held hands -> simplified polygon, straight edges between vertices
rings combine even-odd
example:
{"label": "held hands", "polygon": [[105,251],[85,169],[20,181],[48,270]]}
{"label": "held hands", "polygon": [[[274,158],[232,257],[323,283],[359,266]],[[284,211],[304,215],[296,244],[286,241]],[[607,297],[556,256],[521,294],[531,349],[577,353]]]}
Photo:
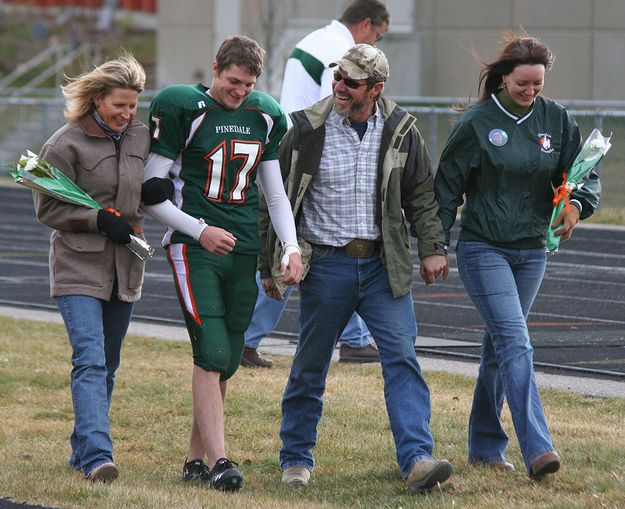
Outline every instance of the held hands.
{"label": "held hands", "polygon": [[272,276],[267,278],[262,278],[261,283],[266,295],[271,298],[281,302],[283,298],[278,289]]}
{"label": "held hands", "polygon": [[237,239],[228,231],[218,227],[210,226],[206,226],[199,237],[199,241],[202,247],[211,253],[218,255],[228,255],[233,249]]}
{"label": "held hands", "polygon": [[132,227],[123,219],[114,213],[103,209],[99,209],[97,217],[97,228],[115,243],[120,244],[127,244],[131,241],[130,236],[133,232]]}
{"label": "held hands", "polygon": [[[303,276],[304,271],[300,254],[299,251],[292,251],[285,253],[281,260],[280,271],[281,279],[281,283],[288,285],[299,284]],[[279,301],[283,300],[282,294],[278,288],[273,277],[261,278],[261,283],[266,295],[271,298]]]}
{"label": "held hands", "polygon": [[283,283],[287,285],[298,284],[302,278],[303,272],[303,267],[300,252],[293,252],[289,254],[286,254],[282,257],[280,269],[280,274],[283,275]]}
{"label": "held hands", "polygon": [[573,230],[579,220],[580,214],[579,210],[575,205],[570,205],[568,213],[566,207],[562,209],[552,224],[552,228],[556,228],[562,224],[561,228],[554,231],[555,235],[560,236],[561,241],[569,240],[572,235]]}
{"label": "held hands", "polygon": [[426,284],[433,284],[441,274],[446,281],[448,275],[449,269],[447,256],[442,255],[431,255],[420,260],[420,275]]}

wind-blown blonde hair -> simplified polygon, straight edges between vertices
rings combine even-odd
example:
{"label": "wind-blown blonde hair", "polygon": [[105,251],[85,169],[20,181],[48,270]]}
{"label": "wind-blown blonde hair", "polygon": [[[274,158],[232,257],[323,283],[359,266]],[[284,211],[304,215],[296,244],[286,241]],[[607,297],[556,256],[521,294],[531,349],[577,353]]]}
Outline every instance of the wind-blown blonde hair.
{"label": "wind-blown blonde hair", "polygon": [[91,71],[74,78],[67,78],[69,83],[60,88],[66,100],[66,106],[64,112],[65,119],[69,122],[76,122],[89,115],[94,108],[96,99],[107,95],[115,88],[130,89],[141,93],[144,89],[146,78],[144,69],[132,55],[126,54],[118,58],[105,62]]}

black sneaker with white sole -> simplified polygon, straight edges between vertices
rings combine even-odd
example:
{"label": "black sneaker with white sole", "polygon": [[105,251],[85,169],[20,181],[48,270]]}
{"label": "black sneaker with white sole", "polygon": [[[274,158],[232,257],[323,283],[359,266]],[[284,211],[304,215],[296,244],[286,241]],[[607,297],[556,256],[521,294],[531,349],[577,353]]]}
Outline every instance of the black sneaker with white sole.
{"label": "black sneaker with white sole", "polygon": [[210,484],[213,489],[224,491],[239,491],[243,486],[243,476],[238,468],[238,464],[229,460],[226,458],[220,458],[210,472]]}
{"label": "black sneaker with white sole", "polygon": [[206,484],[210,485],[210,479],[211,473],[210,468],[206,465],[202,459],[196,459],[194,460],[186,461],[183,468],[183,473],[182,477],[183,481],[188,482],[206,483]]}

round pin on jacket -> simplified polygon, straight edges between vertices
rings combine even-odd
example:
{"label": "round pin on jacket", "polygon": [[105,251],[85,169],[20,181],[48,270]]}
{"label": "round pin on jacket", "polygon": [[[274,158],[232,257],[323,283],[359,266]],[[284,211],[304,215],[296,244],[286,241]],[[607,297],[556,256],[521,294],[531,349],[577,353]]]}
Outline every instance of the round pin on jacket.
{"label": "round pin on jacket", "polygon": [[508,135],[504,130],[500,129],[493,129],[488,133],[488,138],[491,144],[495,146],[500,147],[506,144],[508,140]]}

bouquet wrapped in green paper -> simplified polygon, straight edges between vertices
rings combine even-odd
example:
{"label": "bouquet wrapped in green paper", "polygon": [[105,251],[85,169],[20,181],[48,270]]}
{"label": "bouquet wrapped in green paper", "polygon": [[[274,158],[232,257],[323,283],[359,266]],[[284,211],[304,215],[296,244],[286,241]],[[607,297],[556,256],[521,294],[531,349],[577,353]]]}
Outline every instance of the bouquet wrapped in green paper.
{"label": "bouquet wrapped in green paper", "polygon": [[547,234],[546,242],[546,246],[549,251],[553,253],[557,251],[560,243],[560,236],[555,235],[555,229],[551,226],[557,217],[565,207],[568,211],[570,206],[569,199],[570,194],[580,186],[584,184],[580,183],[599,162],[611,146],[610,141],[610,136],[604,137],[598,129],[594,129],[584,143],[580,151],[576,157],[568,171],[563,174],[563,183],[555,191],[553,202],[554,206]]}
{"label": "bouquet wrapped in green paper", "polygon": [[[7,169],[16,183],[69,203],[99,210],[103,207],[81,189],[61,171],[31,151],[27,151],[27,155],[22,155],[16,165]],[[131,242],[124,245],[142,260],[146,260],[154,253],[154,249],[141,238],[131,235]]]}

